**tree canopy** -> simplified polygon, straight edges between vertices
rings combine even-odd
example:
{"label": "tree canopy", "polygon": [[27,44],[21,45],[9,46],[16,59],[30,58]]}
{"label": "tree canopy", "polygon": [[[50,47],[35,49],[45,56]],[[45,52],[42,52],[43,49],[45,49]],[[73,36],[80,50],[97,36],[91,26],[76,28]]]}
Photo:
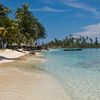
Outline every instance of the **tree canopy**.
{"label": "tree canopy", "polygon": [[3,4],[0,4],[0,48],[3,48],[5,45],[9,47],[10,45],[10,47],[15,44],[19,46],[22,44],[32,44],[38,39],[42,39],[46,37],[46,32],[44,27],[37,19],[29,9],[29,5],[28,4],[24,4],[20,6],[22,7],[16,9],[15,16],[15,18],[13,18],[9,17],[10,10],[7,6],[6,8]]}
{"label": "tree canopy", "polygon": [[98,38],[97,37],[93,40],[94,39],[87,37],[89,36],[85,37],[81,37],[83,36],[77,37],[75,37],[71,35],[67,36],[65,36],[67,37],[61,40],[56,39],[56,38],[48,43],[46,45],[50,47],[55,47],[55,48],[59,47],[66,48],[100,48],[100,43],[98,42]]}

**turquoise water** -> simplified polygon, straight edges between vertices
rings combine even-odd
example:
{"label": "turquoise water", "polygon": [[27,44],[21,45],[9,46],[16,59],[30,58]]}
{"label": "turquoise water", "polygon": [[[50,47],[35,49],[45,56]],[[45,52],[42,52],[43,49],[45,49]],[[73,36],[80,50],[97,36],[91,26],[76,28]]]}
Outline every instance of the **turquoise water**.
{"label": "turquoise water", "polygon": [[64,89],[67,95],[69,95],[71,98],[71,100],[100,100],[100,49],[84,49],[81,51],[64,51],[61,49],[57,49],[53,50],[46,52],[43,53],[46,59],[47,59],[45,63],[40,66],[49,73],[51,74],[60,82]]}

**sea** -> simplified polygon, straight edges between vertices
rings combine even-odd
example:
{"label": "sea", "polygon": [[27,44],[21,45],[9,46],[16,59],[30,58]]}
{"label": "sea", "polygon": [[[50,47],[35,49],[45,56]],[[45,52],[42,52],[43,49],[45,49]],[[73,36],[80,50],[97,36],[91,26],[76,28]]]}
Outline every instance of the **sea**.
{"label": "sea", "polygon": [[44,70],[48,73],[50,74],[60,83],[64,90],[66,94],[70,96],[71,100],[100,100],[100,49],[82,49],[82,51],[65,51],[62,49],[51,49],[48,51],[42,52],[43,55],[46,60],[44,63],[40,64],[40,68]]}

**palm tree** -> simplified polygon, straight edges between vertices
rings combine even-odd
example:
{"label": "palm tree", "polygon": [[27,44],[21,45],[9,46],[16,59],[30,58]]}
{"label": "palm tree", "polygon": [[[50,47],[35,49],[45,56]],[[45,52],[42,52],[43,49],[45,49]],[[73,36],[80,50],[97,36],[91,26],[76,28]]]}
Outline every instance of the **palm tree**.
{"label": "palm tree", "polygon": [[18,40],[20,40],[18,38],[20,34],[18,25],[15,21],[15,20],[10,19],[12,18],[6,17],[2,22],[3,26],[4,27],[0,28],[0,38],[2,42],[1,41],[2,47],[3,49],[4,45],[11,46],[12,46],[12,44],[16,43],[16,45]]}
{"label": "palm tree", "polygon": [[34,41],[45,38],[46,36],[45,28],[43,26],[33,15],[32,12],[29,11],[29,5],[27,4],[23,4],[21,8],[17,8],[15,15],[15,18],[17,19],[13,19],[8,16],[9,12],[10,14],[10,10],[9,8],[4,6],[4,5],[0,3],[0,48],[3,48],[5,44],[6,45],[9,47],[10,45],[10,47],[14,44],[16,44],[20,46],[20,44],[32,44]]}
{"label": "palm tree", "polygon": [[98,47],[99,41],[98,43],[98,39],[99,38],[95,37],[94,46],[97,47]]}
{"label": "palm tree", "polygon": [[8,15],[10,11],[10,9],[6,7],[2,4],[0,2],[0,20]]}
{"label": "palm tree", "polygon": [[45,28],[43,26],[36,18],[34,18],[35,22],[34,29],[35,27],[35,33],[36,31],[35,38],[38,39],[45,39],[47,35],[46,34]]}
{"label": "palm tree", "polygon": [[17,8],[16,15],[16,19],[19,25],[20,31],[20,32],[22,35],[23,36],[21,40],[22,40],[23,43],[27,42],[25,43],[31,43],[40,38],[44,38],[46,34],[45,35],[45,30],[42,24],[39,22],[37,20],[29,10],[29,5],[27,4],[23,4],[21,8]]}
{"label": "palm tree", "polygon": [[5,28],[1,27],[0,30],[0,48],[4,48],[3,47],[5,36],[7,34],[7,30],[6,32]]}
{"label": "palm tree", "polygon": [[2,48],[5,40],[5,36],[7,33],[4,22],[8,16],[8,15],[10,11],[10,9],[6,7],[2,4],[0,2],[0,48]]}
{"label": "palm tree", "polygon": [[21,39],[23,43],[27,41],[28,43],[30,39],[31,40],[34,39],[35,33],[34,24],[33,15],[29,10],[29,5],[27,4],[23,4],[21,8],[17,8],[16,15],[16,19],[19,25],[21,36],[22,34],[22,39]]}

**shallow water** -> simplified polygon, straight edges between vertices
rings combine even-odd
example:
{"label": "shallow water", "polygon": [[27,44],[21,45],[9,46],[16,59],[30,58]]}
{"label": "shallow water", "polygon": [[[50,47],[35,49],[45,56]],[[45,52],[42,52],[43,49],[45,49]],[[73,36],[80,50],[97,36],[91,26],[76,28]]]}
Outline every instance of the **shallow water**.
{"label": "shallow water", "polygon": [[81,51],[64,51],[61,49],[57,49],[55,50],[50,51],[46,52],[43,52],[45,59],[47,59],[45,63],[40,66],[42,68],[48,72],[49,73],[53,75],[62,85],[67,95],[69,95],[71,98],[71,100],[100,100],[100,49],[84,49]]}

